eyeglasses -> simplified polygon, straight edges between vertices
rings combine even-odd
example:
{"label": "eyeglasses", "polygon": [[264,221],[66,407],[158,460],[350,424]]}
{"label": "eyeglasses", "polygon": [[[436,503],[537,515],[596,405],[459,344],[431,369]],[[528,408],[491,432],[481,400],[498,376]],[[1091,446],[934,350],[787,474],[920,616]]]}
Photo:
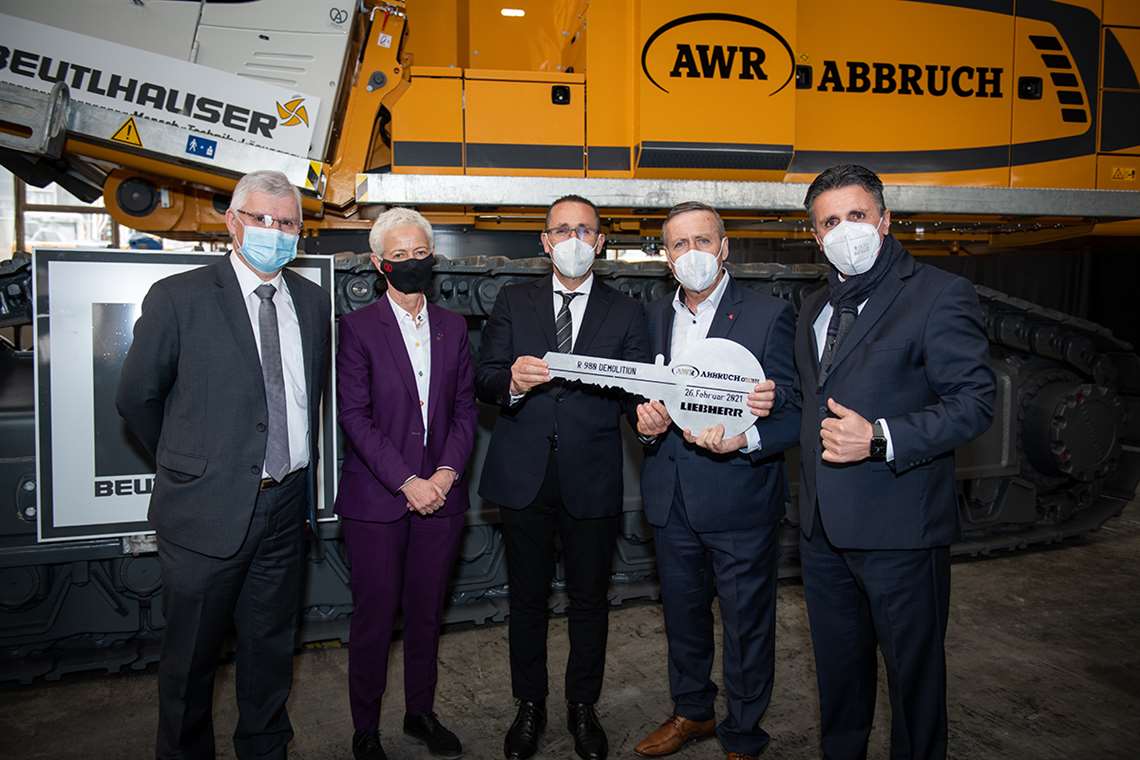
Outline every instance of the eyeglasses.
{"label": "eyeglasses", "polygon": [[240,209],[234,209],[239,213],[255,221],[260,225],[267,228],[276,226],[282,231],[291,234],[297,234],[301,227],[300,221],[293,219],[280,219],[268,214],[256,214]]}
{"label": "eyeglasses", "polygon": [[581,239],[593,239],[598,233],[598,229],[582,224],[573,227],[564,224],[557,227],[545,229],[545,231],[553,240],[558,241],[565,240],[572,234]]}
{"label": "eyeglasses", "polygon": [[411,250],[403,249],[396,249],[386,252],[390,260],[399,261],[408,259],[409,257],[419,260],[424,259],[431,255],[432,251],[430,248],[420,247]]}

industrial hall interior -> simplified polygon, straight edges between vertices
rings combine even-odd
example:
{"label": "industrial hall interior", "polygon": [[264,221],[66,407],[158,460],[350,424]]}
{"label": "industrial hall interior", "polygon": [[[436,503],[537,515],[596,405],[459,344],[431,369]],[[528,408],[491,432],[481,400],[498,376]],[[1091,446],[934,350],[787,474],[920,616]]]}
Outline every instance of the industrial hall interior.
{"label": "industrial hall interior", "polygon": [[576,760],[677,758],[681,760],[1133,760],[1140,740],[1140,1],[1112,0],[0,0],[0,758],[15,760]]}

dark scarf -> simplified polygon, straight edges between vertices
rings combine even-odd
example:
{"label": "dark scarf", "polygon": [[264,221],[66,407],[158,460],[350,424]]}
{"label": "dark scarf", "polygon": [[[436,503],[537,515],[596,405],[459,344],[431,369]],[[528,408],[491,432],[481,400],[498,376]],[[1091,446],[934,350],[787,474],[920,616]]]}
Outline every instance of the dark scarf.
{"label": "dark scarf", "polygon": [[858,306],[870,297],[887,274],[893,269],[905,250],[893,236],[888,234],[884,239],[872,268],[865,273],[841,279],[838,270],[833,266],[829,273],[829,298],[833,311],[828,325],[825,345],[820,364],[818,387],[822,388],[831,371],[833,362],[840,346],[851,330],[859,314]]}

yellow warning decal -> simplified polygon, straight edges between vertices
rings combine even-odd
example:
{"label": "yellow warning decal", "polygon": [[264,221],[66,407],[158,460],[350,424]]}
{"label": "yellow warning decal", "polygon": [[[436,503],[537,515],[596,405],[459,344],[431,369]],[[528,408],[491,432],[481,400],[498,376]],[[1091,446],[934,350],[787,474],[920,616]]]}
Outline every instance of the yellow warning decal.
{"label": "yellow warning decal", "polygon": [[305,189],[318,191],[321,177],[324,171],[324,164],[320,161],[310,161],[305,182]]}
{"label": "yellow warning decal", "polygon": [[132,145],[136,147],[144,147],[134,118],[132,115],[122,125],[111,137],[112,140]]}
{"label": "yellow warning decal", "polygon": [[1119,181],[1135,181],[1136,177],[1136,168],[1131,168],[1115,167],[1112,174],[1112,180]]}

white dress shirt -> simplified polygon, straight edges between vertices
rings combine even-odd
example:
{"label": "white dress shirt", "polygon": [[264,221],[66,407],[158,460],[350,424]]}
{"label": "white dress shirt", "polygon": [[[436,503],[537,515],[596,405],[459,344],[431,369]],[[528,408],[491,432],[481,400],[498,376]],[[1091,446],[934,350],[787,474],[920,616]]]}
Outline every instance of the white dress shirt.
{"label": "white dress shirt", "polygon": [[[817,354],[817,360],[821,361],[827,338],[827,329],[834,309],[829,302],[825,302],[824,306],[819,315],[813,324],[813,330],[816,338]],[[875,421],[879,422],[883,430],[887,445],[885,461],[890,462],[894,460],[894,453],[891,435],[885,419],[880,418]],[[856,309],[861,313],[867,302],[865,299]],[[837,400],[841,405],[843,400]]]}
{"label": "white dress shirt", "polygon": [[[309,464],[309,421],[302,341],[297,313],[286,282],[280,271],[270,282],[263,281],[241,261],[236,253],[230,253],[229,259],[237,277],[239,288],[245,302],[260,360],[261,353],[260,320],[259,316],[261,300],[255,291],[261,284],[272,284],[276,289],[272,300],[276,309],[286,401],[290,473]],[[270,477],[263,467],[263,478]]]}
{"label": "white dress shirt", "polygon": [[[567,292],[573,292],[581,294],[571,300],[568,307],[570,312],[572,324],[571,346],[576,345],[577,339],[585,313],[594,278],[592,270],[580,285],[572,291],[566,288],[558,278],[556,274],[552,274],[552,299],[555,321],[563,305],[563,299],[560,293]],[[521,400],[526,395],[510,393],[509,399],[511,406]]]}
{"label": "white dress shirt", "polygon": [[[673,302],[674,316],[669,356],[674,357],[685,347],[691,343],[706,338],[730,278],[729,272],[724,271],[719,283],[710,295],[698,305],[695,313],[690,310],[686,303],[683,288],[678,287]],[[754,425],[745,430],[746,445],[738,450],[743,453],[750,453],[762,447],[759,433]],[[692,431],[696,436],[704,431]]]}
{"label": "white dress shirt", "polygon": [[422,303],[418,314],[414,315],[402,308],[393,299],[387,298],[401,332],[416,383],[424,432],[424,446],[427,442],[428,401],[429,397],[431,362],[430,337],[430,328],[426,300]]}
{"label": "white dress shirt", "polygon": [[576,345],[577,339],[582,321],[583,321],[594,277],[592,270],[580,285],[572,291],[566,288],[558,278],[556,274],[552,274],[553,292],[552,298],[555,320],[563,305],[563,299],[560,293],[571,292],[581,294],[571,300],[568,307],[571,315],[572,323],[572,346]]}

